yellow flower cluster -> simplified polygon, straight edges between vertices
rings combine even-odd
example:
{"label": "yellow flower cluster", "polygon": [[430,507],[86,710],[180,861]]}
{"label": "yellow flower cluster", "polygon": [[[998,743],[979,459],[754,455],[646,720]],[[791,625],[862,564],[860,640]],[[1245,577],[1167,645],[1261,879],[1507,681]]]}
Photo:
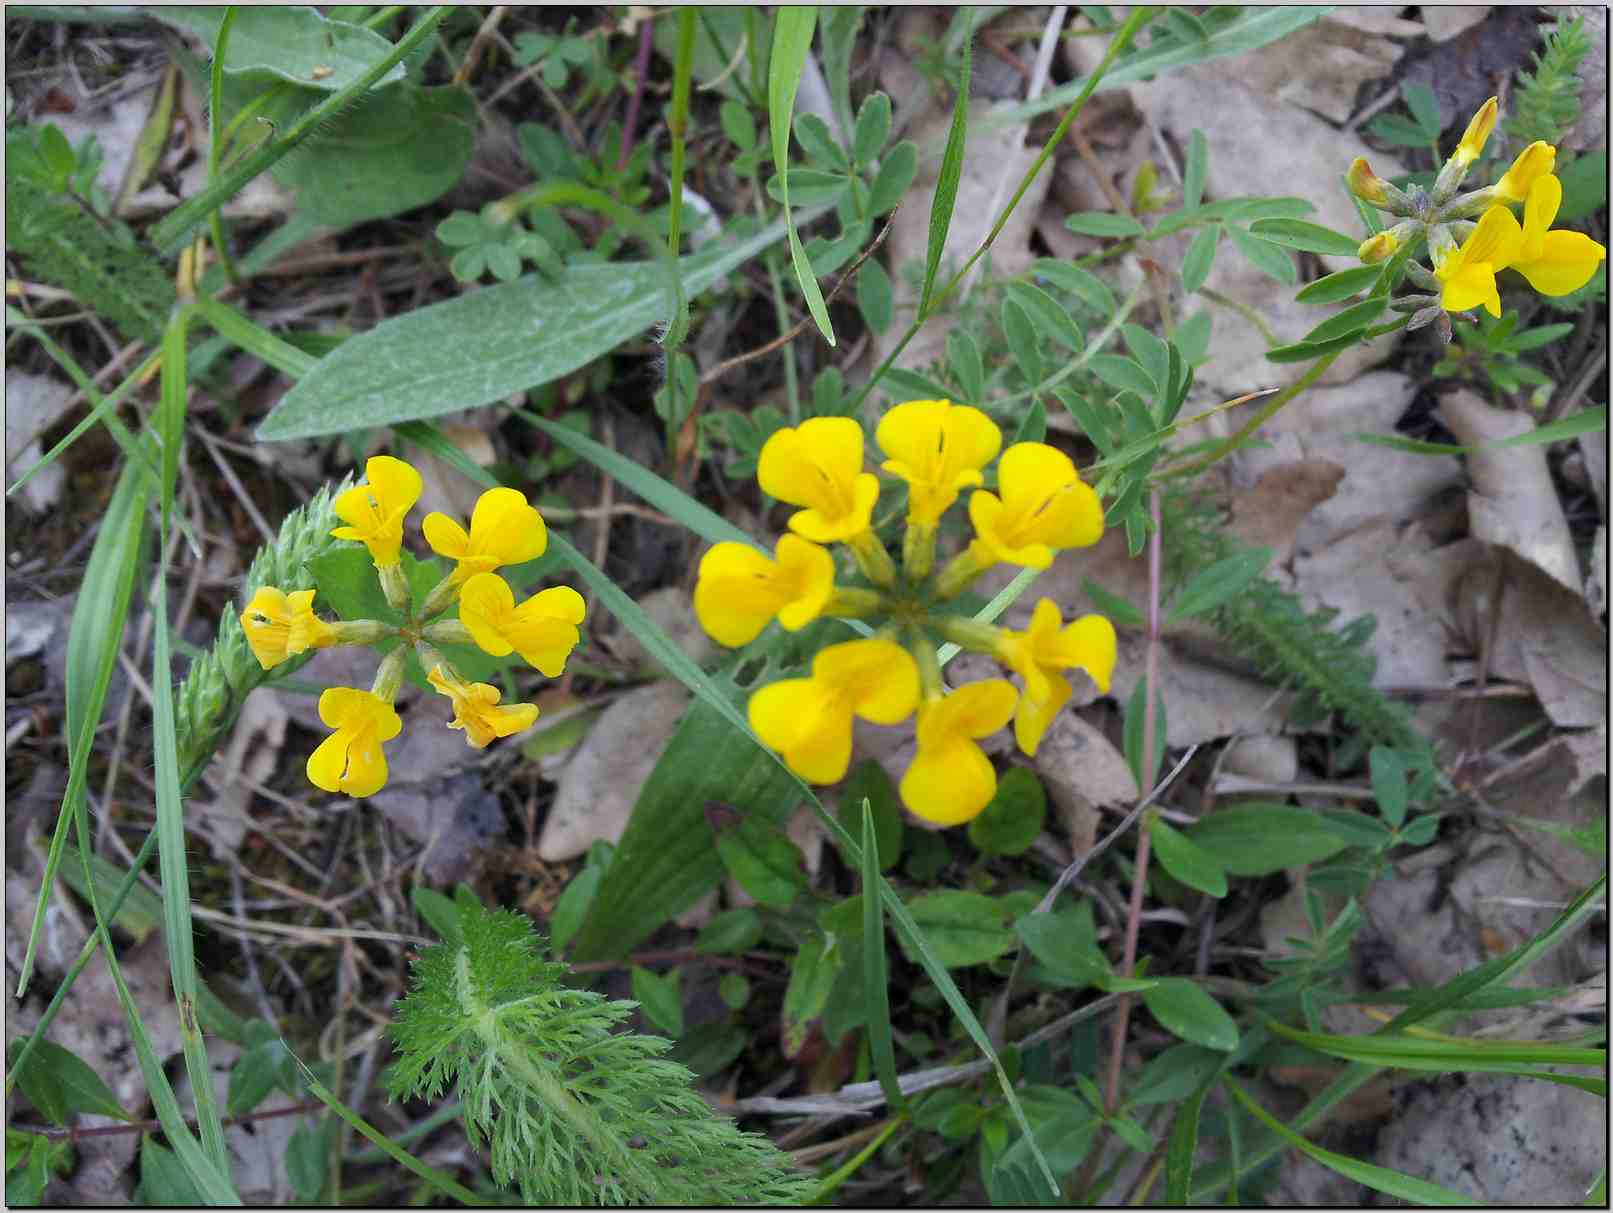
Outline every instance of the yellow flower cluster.
{"label": "yellow flower cluster", "polygon": [[[398,736],[402,725],[393,705],[401,681],[406,651],[417,652],[431,686],[450,700],[454,712],[449,728],[464,730],[468,744],[477,749],[532,726],[539,713],[533,704],[501,705],[498,687],[463,679],[432,645],[473,643],[494,657],[516,652],[547,676],[558,676],[579,638],[585,610],[582,597],[568,586],[545,589],[517,606],[511,586],[492,570],[534,559],[547,549],[547,533],[542,517],[516,489],[496,488],[482,494],[473,510],[469,532],[444,513],[427,515],[422,529],[432,550],[456,563],[416,612],[401,564],[403,520],[422,492],[422,477],[407,461],[377,455],[366,462],[366,482],[339,495],[332,507],[344,524],[331,535],[366,544],[389,602],[407,616],[401,628],[370,620],[326,622],[313,613],[314,590],[286,592],[270,586],[259,589],[240,617],[253,655],[266,670],[308,650],[336,644],[372,644],[395,636],[404,642],[386,656],[370,691],[335,686],[322,692],[318,707],[321,720],[334,731],[307,760],[308,779],[323,790],[361,797],[374,794],[386,783],[387,767],[381,744]],[[436,619],[458,598],[460,619]]]}
{"label": "yellow flower cluster", "polygon": [[[1495,185],[1458,196],[1456,192],[1470,166],[1478,159],[1498,117],[1497,98],[1490,98],[1472,118],[1459,145],[1440,172],[1431,191],[1403,191],[1375,176],[1364,158],[1357,158],[1347,174],[1349,188],[1358,198],[1402,218],[1401,222],[1362,243],[1358,256],[1368,264],[1384,260],[1417,236],[1425,237],[1433,269],[1409,261],[1407,275],[1428,293],[1396,300],[1396,309],[1414,312],[1412,328],[1439,319],[1442,333],[1449,340],[1448,314],[1482,306],[1494,317],[1502,315],[1496,275],[1507,268],[1517,271],[1540,294],[1560,297],[1585,286],[1607,254],[1604,246],[1582,233],[1550,229],[1562,202],[1562,185],[1554,174],[1556,147],[1540,140],[1525,148]],[[1521,226],[1509,208],[1520,203],[1525,209]]]}
{"label": "yellow flower cluster", "polygon": [[[899,784],[902,801],[917,816],[947,827],[976,817],[996,793],[996,772],[978,742],[1014,721],[1017,744],[1029,756],[1072,691],[1064,671],[1081,668],[1106,692],[1116,659],[1116,634],[1108,619],[1090,614],[1063,626],[1058,605],[1043,597],[1024,633],[998,628],[947,611],[947,602],[999,562],[1043,569],[1064,549],[1090,546],[1103,534],[1100,501],[1064,453],[1044,443],[1022,442],[1002,450],[1002,433],[982,410],[938,399],[897,404],[876,427],[882,470],[907,484],[908,505],[901,572],[872,527],[881,482],[864,467],[864,431],[853,418],[816,418],[775,433],[760,451],[757,480],[768,494],[798,508],[771,557],[744,543],[718,542],[702,558],[693,603],[699,622],[713,638],[732,647],[750,642],[774,619],[792,632],[823,616],[884,619],[874,636],[826,646],[814,656],[810,674],[760,688],[748,702],[751,726],[804,780],[823,785],[843,779],[850,762],[854,719],[895,726],[916,714],[917,754]],[[942,680],[935,638],[992,655],[1023,679],[1022,691],[1005,679],[988,679],[948,691]],[[939,520],[967,488],[973,540],[932,577]],[[838,585],[832,543],[847,547],[868,586]],[[982,487],[992,460],[997,460],[996,492]]]}

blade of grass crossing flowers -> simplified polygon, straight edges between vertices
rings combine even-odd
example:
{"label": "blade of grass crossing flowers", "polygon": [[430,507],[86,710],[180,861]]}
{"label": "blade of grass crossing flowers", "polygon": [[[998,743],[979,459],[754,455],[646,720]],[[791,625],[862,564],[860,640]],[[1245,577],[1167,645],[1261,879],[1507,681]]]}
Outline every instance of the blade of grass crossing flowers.
{"label": "blade of grass crossing flowers", "polygon": [[837,343],[822,294],[797,232],[790,206],[788,152],[796,93],[815,30],[816,10],[815,6],[783,6],[778,9],[771,50],[768,81],[768,109],[773,157],[780,184],[788,242],[795,271],[810,313],[831,347]]}
{"label": "blade of grass crossing flowers", "polygon": [[144,533],[151,480],[138,465],[125,463],[104,515],[86,569],[69,632],[66,662],[66,720],[69,745],[69,779],[48,854],[32,927],[24,955],[17,994],[20,999],[29,987],[45,916],[61,861],[71,820],[83,811],[90,753],[123,636]]}
{"label": "blade of grass crossing flowers", "polygon": [[1314,1144],[1276,1119],[1230,1080],[1225,1083],[1233,1098],[1253,1116],[1287,1143],[1322,1165],[1362,1185],[1414,1204],[1438,1206],[1472,1206],[1481,1202],[1437,1184],[1327,1150]]}
{"label": "blade of grass crossing flowers", "polygon": [[[1040,574],[1041,570],[1027,567],[1019,574],[978,612],[974,619],[979,622],[990,623],[998,617],[1024,593]],[[937,649],[938,663],[943,667],[961,651],[960,646],[950,642]]]}
{"label": "blade of grass crossing flowers", "polygon": [[197,301],[195,309],[219,335],[292,378],[297,379],[311,370],[318,360],[313,356],[285,341],[228,305],[217,300],[204,298]]}
{"label": "blade of grass crossing flowers", "polygon": [[[152,685],[158,845],[165,932],[173,988],[178,1004],[183,1051],[193,1090],[200,1138],[206,1154],[226,1174],[229,1166],[205,1043],[197,1018],[198,994],[193,939],[193,917],[189,891],[185,829],[176,734],[165,556],[162,563],[154,580],[153,607],[154,612]],[[164,331],[159,430],[161,435],[163,476],[160,486],[160,553],[166,553],[185,422],[188,387],[187,336],[196,311],[190,304],[175,308]]]}
{"label": "blade of grass crossing flowers", "polygon": [[[550,548],[576,570],[604,606],[644,647],[649,655],[765,752],[792,779],[851,862],[861,867],[864,862],[860,843],[828,812],[814,791],[754,735],[744,715],[726,698],[701,668],[623,590],[558,532],[549,532]],[[948,971],[893,888],[876,870],[874,885],[887,910],[945,1000],[972,1039],[992,1065],[1005,1098],[1051,1191],[1058,1190],[1053,1174],[1036,1142],[1020,1101],[992,1043]],[[488,472],[465,461],[457,465],[483,487],[495,487],[498,482]]]}
{"label": "blade of grass crossing flowers", "polygon": [[862,802],[862,859],[864,979],[870,1051],[877,1077],[889,1105],[895,1111],[904,1110],[905,1102],[897,1078],[889,1003],[888,971],[882,903],[878,897],[868,895],[879,883],[879,859],[871,805],[866,796]]}
{"label": "blade of grass crossing flowers", "polygon": [[925,270],[916,317],[921,322],[926,315],[955,207],[966,141],[969,93],[972,65],[972,11],[966,10],[963,16],[965,25],[959,81],[951,122],[931,207]]}
{"label": "blade of grass crossing flowers", "polygon": [[424,43],[453,6],[438,6],[425,13],[395,46],[346,87],[332,94],[288,127],[283,135],[272,135],[217,182],[170,213],[152,230],[151,241],[165,255],[174,252],[194,228],[254,179],[360,99],[370,88]]}

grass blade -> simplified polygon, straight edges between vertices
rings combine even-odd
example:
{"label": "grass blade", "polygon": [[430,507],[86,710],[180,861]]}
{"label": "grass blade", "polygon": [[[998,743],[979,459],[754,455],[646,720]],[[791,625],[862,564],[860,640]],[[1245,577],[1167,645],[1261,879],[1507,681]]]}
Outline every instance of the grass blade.
{"label": "grass blade", "polygon": [[1431,991],[1387,1024],[1377,1035],[1404,1030],[1454,1006],[1482,989],[1505,982],[1511,975],[1527,967],[1560,943],[1566,934],[1585,917],[1597,910],[1598,899],[1605,894],[1607,877],[1605,873],[1576,898],[1542,934],[1514,951],[1495,958]]}
{"label": "grass blade", "polygon": [[866,796],[862,802],[862,860],[864,973],[870,1050],[876,1074],[889,1106],[896,1111],[905,1111],[906,1102],[898,1083],[889,1005],[888,972],[883,913],[880,899],[867,894],[879,883],[879,859],[871,805]]}
{"label": "grass blade", "polygon": [[951,122],[931,209],[925,270],[915,322],[921,322],[926,315],[955,206],[966,140],[968,102],[972,68],[972,39],[969,28],[972,12],[968,10],[961,15],[966,22],[958,89]]}
{"label": "grass blade", "polygon": [[770,57],[768,85],[768,107],[773,158],[780,183],[783,209],[793,266],[809,310],[817,326],[831,347],[835,346],[836,340],[819,285],[807,259],[793,220],[789,199],[789,177],[788,154],[796,92],[813,37],[816,21],[816,6],[785,6],[778,9]]}
{"label": "grass blade", "polygon": [[489,1202],[462,1185],[445,1173],[426,1164],[368,1123],[321,1084],[308,1068],[288,1047],[287,1052],[295,1061],[311,1094],[323,1102],[333,1113],[395,1161],[451,1199],[472,1207],[486,1206]]}
{"label": "grass blade", "polygon": [[1184,1206],[1191,1203],[1191,1184],[1198,1137],[1199,1120],[1204,1100],[1220,1078],[1220,1067],[1197,1088],[1179,1110],[1170,1134],[1165,1162],[1165,1170],[1167,1190],[1166,1203],[1172,1206]]}
{"label": "grass blade", "polygon": [[44,918],[62,858],[70,822],[83,810],[91,747],[121,643],[144,535],[150,481],[142,469],[131,463],[124,464],[89,559],[69,630],[66,664],[66,726],[69,743],[69,780],[47,857],[36,910],[21,969],[17,995],[20,999],[29,987]]}
{"label": "grass blade", "polygon": [[173,253],[199,223],[258,176],[361,98],[375,84],[424,42],[450,10],[452,6],[438,6],[425,13],[385,57],[380,59],[350,84],[308,111],[280,137],[270,137],[226,175],[203,192],[176,208],[151,231],[151,242],[165,255]]}
{"label": "grass blade", "polygon": [[227,1175],[229,1165],[206,1047],[197,1018],[198,995],[182,797],[175,720],[168,602],[166,556],[185,421],[188,389],[187,338],[196,309],[187,303],[175,308],[164,334],[159,424],[162,447],[159,560],[153,595],[154,616],[152,669],[153,729],[159,863],[164,913],[164,927],[174,994],[178,1002],[184,1055],[193,1090],[199,1134],[204,1152]]}
{"label": "grass blade", "polygon": [[1470,1207],[1482,1203],[1468,1196],[1454,1192],[1440,1185],[1330,1151],[1316,1145],[1280,1122],[1229,1080],[1226,1085],[1233,1097],[1258,1120],[1289,1144],[1319,1163],[1358,1183],[1397,1198],[1421,1205]]}

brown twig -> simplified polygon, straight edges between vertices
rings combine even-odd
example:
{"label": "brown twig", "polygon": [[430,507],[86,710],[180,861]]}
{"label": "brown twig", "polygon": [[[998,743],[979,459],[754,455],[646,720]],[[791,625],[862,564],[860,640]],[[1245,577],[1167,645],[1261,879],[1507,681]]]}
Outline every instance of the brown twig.
{"label": "brown twig", "polygon": [[[114,1136],[136,1132],[147,1133],[161,1132],[163,1127],[160,1121],[154,1119],[90,1128],[68,1127],[64,1128],[30,1125],[14,1125],[9,1127],[16,1132],[38,1134],[54,1141],[66,1140],[70,1143],[88,1139]],[[225,1117],[221,1123],[225,1128],[322,1109],[324,1105],[320,1100],[310,1100],[288,1106]],[[192,1119],[186,1122],[194,1132],[198,1123]]]}
{"label": "brown twig", "polygon": [[496,5],[491,10],[474,37],[462,63],[450,82],[456,87],[466,83],[477,67],[487,44],[492,38],[508,13],[510,5]]}

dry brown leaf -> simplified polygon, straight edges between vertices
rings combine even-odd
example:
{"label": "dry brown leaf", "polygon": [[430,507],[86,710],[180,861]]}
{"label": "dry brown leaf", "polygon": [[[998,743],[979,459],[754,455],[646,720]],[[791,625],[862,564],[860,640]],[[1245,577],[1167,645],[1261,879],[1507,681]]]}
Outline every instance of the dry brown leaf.
{"label": "dry brown leaf", "polygon": [[[1473,489],[1469,494],[1470,523],[1473,536],[1512,550],[1579,595],[1584,588],[1575,549],[1548,465],[1544,445],[1474,450],[1467,457]],[[1462,389],[1442,399],[1439,409],[1459,443],[1471,447],[1533,432],[1534,424],[1525,414],[1494,409],[1470,390]]]}
{"label": "dry brown leaf", "polygon": [[1229,533],[1248,545],[1269,547],[1273,552],[1273,566],[1284,568],[1293,555],[1296,533],[1315,508],[1330,499],[1346,476],[1345,468],[1325,459],[1302,459],[1270,467],[1247,489],[1236,495],[1233,501]]}
{"label": "dry brown leaf", "polygon": [[560,862],[584,854],[595,841],[617,842],[625,830],[644,783],[648,779],[690,700],[689,692],[676,682],[661,681],[630,691],[614,702],[600,717],[560,775],[557,791],[544,823],[538,845],[538,856],[547,863]]}
{"label": "dry brown leaf", "polygon": [[1420,6],[1419,13],[1428,36],[1436,43],[1448,41],[1481,22],[1487,17],[1492,5],[1453,5],[1439,4]]}

